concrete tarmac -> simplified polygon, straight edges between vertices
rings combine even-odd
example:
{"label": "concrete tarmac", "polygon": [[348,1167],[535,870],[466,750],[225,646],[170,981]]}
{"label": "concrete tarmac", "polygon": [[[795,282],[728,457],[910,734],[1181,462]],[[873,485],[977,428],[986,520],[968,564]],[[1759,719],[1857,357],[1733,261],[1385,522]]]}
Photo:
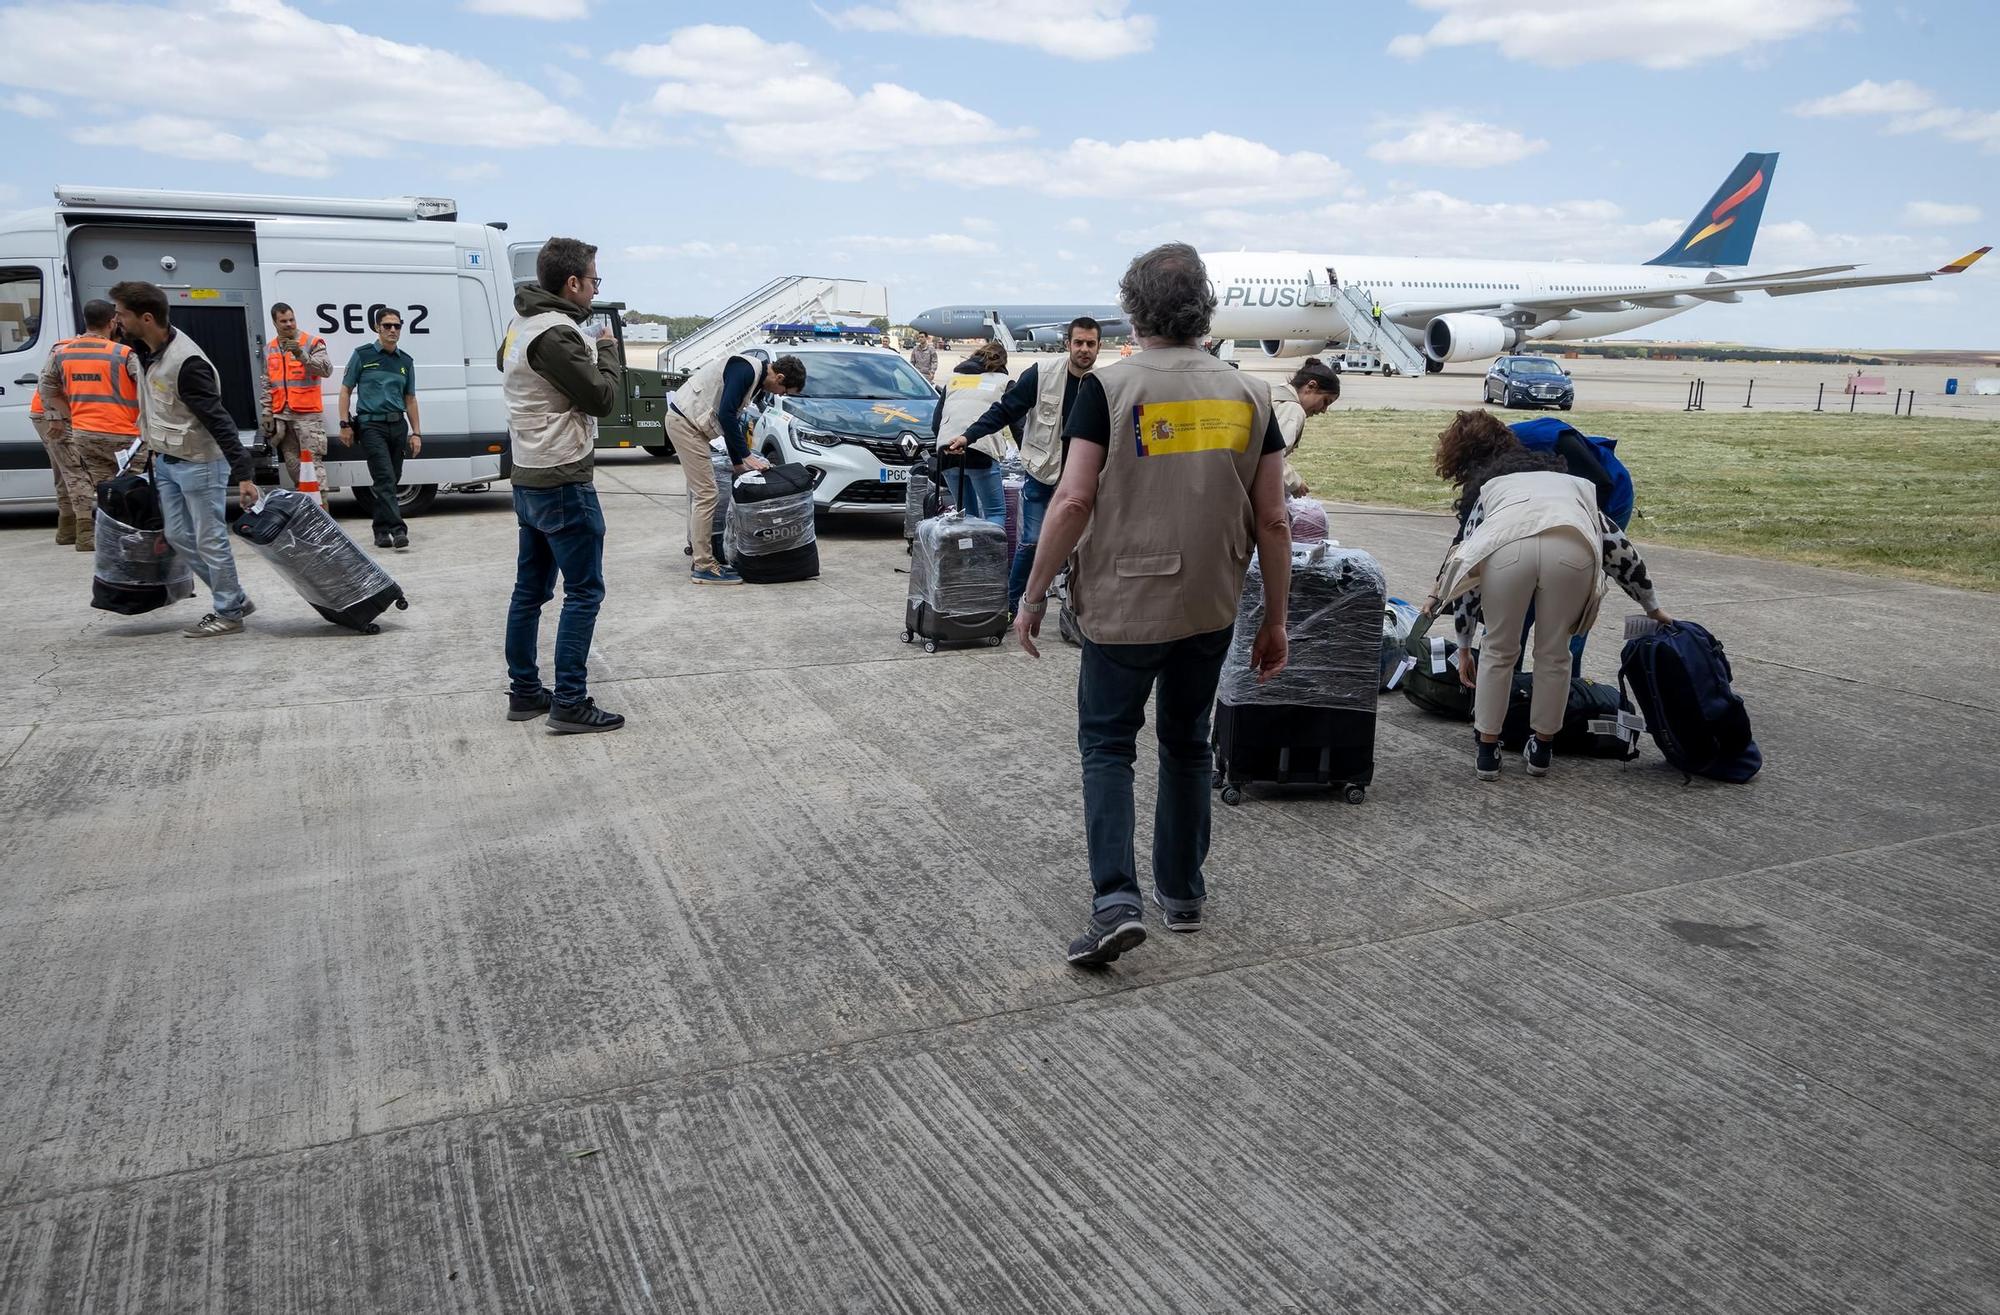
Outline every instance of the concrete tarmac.
{"label": "concrete tarmac", "polygon": [[[500,640],[515,543],[507,494],[447,495],[387,563],[414,600],[371,638],[330,627],[247,552],[242,573],[260,609],[241,638],[182,640],[201,602],[129,619],[88,609],[88,558],[49,543],[52,514],[0,513],[10,608],[0,715],[0,1312],[305,1311],[624,1312],[2000,1312],[2000,770],[2000,597],[1681,550],[1648,553],[1666,605],[1724,638],[1770,765],[1751,785],[1684,784],[1650,746],[1636,764],[1559,759],[1550,779],[1474,780],[1468,732],[1385,696],[1367,802],[1260,792],[1215,814],[1208,925],[1196,936],[1154,935],[1107,973],[1077,973],[1060,956],[1088,907],[1074,737],[1075,650],[922,653],[899,642],[906,560],[895,524],[825,526],[819,581],[726,590],[688,586],[679,469],[621,454],[600,468],[610,536],[592,691],[628,728],[580,738],[506,722]],[[1440,516],[1335,506],[1334,534],[1381,557],[1397,593],[1420,598],[1450,535]],[[1585,661],[1606,678],[1625,609],[1615,594]]]}

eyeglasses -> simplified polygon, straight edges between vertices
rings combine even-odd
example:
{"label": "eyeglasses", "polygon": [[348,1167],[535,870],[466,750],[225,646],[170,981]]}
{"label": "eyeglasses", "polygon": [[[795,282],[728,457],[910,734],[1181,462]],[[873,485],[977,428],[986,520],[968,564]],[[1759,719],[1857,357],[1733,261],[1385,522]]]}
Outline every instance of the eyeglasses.
{"label": "eyeglasses", "polygon": [[385,332],[400,332],[403,326],[400,322],[378,322],[378,330]]}
{"label": "eyeglasses", "polygon": [[588,280],[592,285],[594,290],[601,289],[604,280],[601,276],[585,275],[579,276],[580,280]]}

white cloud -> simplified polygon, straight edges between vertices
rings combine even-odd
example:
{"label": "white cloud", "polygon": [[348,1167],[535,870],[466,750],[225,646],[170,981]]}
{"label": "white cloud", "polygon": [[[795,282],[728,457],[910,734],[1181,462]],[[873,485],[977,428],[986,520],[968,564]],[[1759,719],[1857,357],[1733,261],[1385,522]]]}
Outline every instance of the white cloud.
{"label": "white cloud", "polygon": [[557,21],[581,20],[589,17],[589,0],[462,0],[461,9],[477,14]]}
{"label": "white cloud", "polygon": [[1616,0],[1412,0],[1419,7],[1442,15],[1426,33],[1398,35],[1387,47],[1392,54],[1412,59],[1437,48],[1494,45],[1505,57],[1565,68],[1594,61],[1629,61],[1653,68],[1680,68],[1711,58],[1733,55],[1832,25],[1854,11],[1850,0]]}
{"label": "white cloud", "polygon": [[469,182],[484,181],[501,176],[502,172],[499,164],[489,161],[452,166],[446,170],[446,177],[453,182]]}
{"label": "white cloud", "polygon": [[1983,217],[1978,205],[1915,200],[1905,203],[1902,222],[1913,226],[1942,227],[1974,223]]}
{"label": "white cloud", "polygon": [[622,249],[623,258],[630,261],[645,263],[683,259],[702,260],[768,254],[771,248],[726,242],[718,244],[700,240],[692,240],[674,244],[645,244],[628,246]]}
{"label": "white cloud", "polygon": [[1548,149],[1548,141],[1528,138],[1517,131],[1487,123],[1457,118],[1446,114],[1432,114],[1409,124],[1405,136],[1372,144],[1366,153],[1372,158],[1393,164],[1411,164],[1463,168],[1480,168],[1513,163]]}
{"label": "white cloud", "polygon": [[1072,217],[1062,221],[1060,227],[1065,231],[1077,234],[1087,234],[1092,230],[1089,221],[1080,217]]}
{"label": "white cloud", "polygon": [[874,235],[854,235],[822,239],[825,243],[846,247],[902,252],[918,252],[955,255],[988,254],[999,250],[993,242],[963,234],[937,233],[920,236]]}
{"label": "white cloud", "polygon": [[[266,171],[314,176],[329,172],[337,156],[382,155],[394,143],[504,148],[595,141],[599,136],[586,121],[537,91],[475,60],[436,48],[376,37],[308,15],[277,0],[218,0],[168,7],[128,3],[26,4],[0,10],[0,46],[10,56],[0,68],[0,84],[61,93],[101,84],[105,68],[144,68],[148,102],[173,111],[83,126],[72,135],[81,143],[122,145],[182,159],[239,160]],[[275,108],[298,102],[301,70],[310,70],[314,85],[339,89],[338,112],[317,118],[311,134],[266,134]]]}
{"label": "white cloud", "polygon": [[56,105],[43,98],[25,93],[20,93],[0,100],[0,110],[24,117],[37,119],[53,117],[57,111]]}
{"label": "white cloud", "polygon": [[891,4],[862,6],[828,14],[836,27],[878,32],[907,32],[931,36],[963,37],[1032,47],[1057,57],[1088,61],[1111,59],[1152,49],[1157,23],[1150,15],[1127,14],[1128,0],[1013,0],[998,11],[950,0],[893,0]]}
{"label": "white cloud", "polygon": [[987,183],[1031,189],[1056,197],[1114,197],[1141,204],[1165,201],[1197,206],[1298,200],[1334,192],[1346,183],[1346,170],[1336,162],[1316,152],[1281,153],[1266,144],[1212,131],[1198,138],[1158,139],[1112,143],[1083,138],[1058,151],[998,152],[967,173]]}
{"label": "white cloud", "polygon": [[556,64],[543,64],[542,71],[544,78],[557,95],[567,100],[581,99],[589,89],[586,81],[575,73]]}
{"label": "white cloud", "polygon": [[988,218],[974,216],[962,218],[959,225],[968,232],[989,233],[996,231],[999,227],[996,221]]}
{"label": "white cloud", "polygon": [[1804,117],[1886,117],[1882,130],[1893,135],[1932,131],[1951,141],[1977,145],[1987,153],[2000,153],[2000,112],[1971,110],[1940,105],[1932,92],[1907,80],[1880,84],[1865,80],[1847,90],[1799,104],[1791,112]]}

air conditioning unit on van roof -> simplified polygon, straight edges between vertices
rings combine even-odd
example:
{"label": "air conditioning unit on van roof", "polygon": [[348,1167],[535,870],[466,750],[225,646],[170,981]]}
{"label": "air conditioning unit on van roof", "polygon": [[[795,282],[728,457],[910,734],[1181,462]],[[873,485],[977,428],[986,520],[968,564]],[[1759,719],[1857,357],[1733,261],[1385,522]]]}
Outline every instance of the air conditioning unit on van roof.
{"label": "air conditioning unit on van roof", "polygon": [[54,198],[64,209],[157,212],[191,212],[332,218],[456,220],[457,202],[446,197],[414,197],[371,199],[332,198],[174,191],[158,189],[57,185]]}

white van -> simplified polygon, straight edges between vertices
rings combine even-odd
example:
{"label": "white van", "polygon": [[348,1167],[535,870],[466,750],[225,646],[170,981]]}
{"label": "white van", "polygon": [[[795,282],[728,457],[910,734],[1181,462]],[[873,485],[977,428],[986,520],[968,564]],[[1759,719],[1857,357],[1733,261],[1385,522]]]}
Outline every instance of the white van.
{"label": "white van", "polygon": [[[351,351],[373,339],[372,313],[387,306],[404,313],[403,349],[415,359],[424,444],[421,456],[405,462],[401,500],[408,511],[430,504],[439,490],[478,487],[509,476],[511,465],[496,349],[511,312],[516,279],[531,280],[539,243],[508,242],[503,226],[457,223],[455,203],[441,198],[351,200],[59,186],[54,207],[0,216],[0,504],[52,499],[53,475],[29,421],[29,402],[52,344],[81,330],[81,306],[128,278],[153,282],[167,292],[172,326],[193,338],[216,364],[224,400],[249,446],[257,445],[257,408],[272,303],[291,304],[301,327],[326,339],[334,371],[323,384],[331,451],[320,477],[325,488],[357,487],[365,502],[370,477],[357,449],[332,444],[340,380]],[[259,460],[261,482],[276,483],[268,455]]]}

